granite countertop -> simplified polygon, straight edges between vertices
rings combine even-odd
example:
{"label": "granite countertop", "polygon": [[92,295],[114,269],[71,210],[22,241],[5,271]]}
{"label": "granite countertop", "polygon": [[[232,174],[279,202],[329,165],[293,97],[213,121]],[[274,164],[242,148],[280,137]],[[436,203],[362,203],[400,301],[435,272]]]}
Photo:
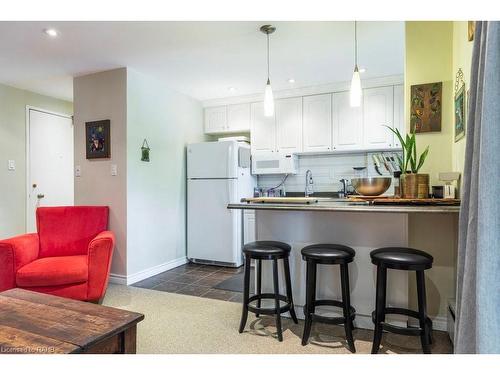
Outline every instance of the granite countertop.
{"label": "granite countertop", "polygon": [[413,206],[407,205],[371,205],[366,202],[353,202],[337,200],[338,201],[323,201],[319,200],[318,202],[306,204],[284,203],[230,203],[226,208],[231,209],[272,210],[291,211],[321,211],[344,212],[392,213],[428,213],[451,214],[458,214],[460,210],[460,206],[431,206],[417,205]]}

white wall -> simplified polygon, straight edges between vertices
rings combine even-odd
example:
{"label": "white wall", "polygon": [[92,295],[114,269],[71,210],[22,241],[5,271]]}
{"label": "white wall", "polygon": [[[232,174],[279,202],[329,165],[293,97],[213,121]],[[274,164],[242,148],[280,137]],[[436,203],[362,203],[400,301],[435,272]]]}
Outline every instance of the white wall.
{"label": "white wall", "polygon": [[[153,78],[128,69],[127,74],[127,223],[127,273],[129,277],[153,268],[166,267],[180,261],[184,261],[186,256],[186,155],[185,151],[187,143],[203,141],[203,117],[201,103],[182,94],[170,90]],[[150,145],[150,162],[141,161],[141,147],[145,137]]]}
{"label": "white wall", "polygon": [[[65,101],[0,84],[0,238],[5,238],[25,233],[26,229],[26,123],[26,106],[28,105],[52,111],[71,115],[73,111],[71,102]],[[8,171],[7,166],[8,160],[14,160],[16,164],[16,171]]]}
{"label": "white wall", "polygon": [[[111,272],[118,275],[127,275],[126,257],[127,253],[127,193],[126,189],[127,173],[126,137],[127,125],[127,72],[125,68],[118,69],[74,78],[74,99],[75,165],[81,165],[81,177],[75,177],[75,205],[106,205],[110,207],[109,226],[116,236],[116,245],[113,257]],[[85,122],[100,120],[110,119],[111,147],[111,158],[87,160],[85,148]],[[118,169],[118,176],[110,176],[111,164],[116,164]]]}

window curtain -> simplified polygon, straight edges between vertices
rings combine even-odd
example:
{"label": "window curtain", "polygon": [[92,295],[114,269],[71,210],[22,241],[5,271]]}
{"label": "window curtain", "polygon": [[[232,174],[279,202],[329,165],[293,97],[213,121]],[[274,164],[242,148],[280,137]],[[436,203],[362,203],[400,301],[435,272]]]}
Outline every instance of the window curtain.
{"label": "window curtain", "polygon": [[462,204],[459,222],[458,262],[457,275],[457,303],[455,329],[455,353],[500,353],[500,22],[476,22],[472,62],[468,113],[465,161],[462,191]]}

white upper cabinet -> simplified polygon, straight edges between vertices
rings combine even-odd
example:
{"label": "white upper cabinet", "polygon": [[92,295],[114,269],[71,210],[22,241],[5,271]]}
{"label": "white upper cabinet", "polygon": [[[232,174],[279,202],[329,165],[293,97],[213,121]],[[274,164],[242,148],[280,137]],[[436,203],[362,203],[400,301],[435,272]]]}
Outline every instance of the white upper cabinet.
{"label": "white upper cabinet", "polygon": [[302,97],[291,98],[276,100],[275,105],[277,140],[276,146],[278,152],[290,153],[302,151]]}
{"label": "white upper cabinet", "polygon": [[227,105],[227,120],[227,132],[250,132],[250,103],[243,103],[245,104]]}
{"label": "white upper cabinet", "polygon": [[332,94],[325,94],[323,95],[315,95],[303,97],[303,152],[315,152],[330,151],[332,148]]}
{"label": "white upper cabinet", "polygon": [[339,92],[333,94],[333,146],[334,150],[338,150],[361,149],[363,145],[363,136],[362,107],[350,107],[350,96],[349,92]]}
{"label": "white upper cabinet", "polygon": [[393,86],[385,87],[372,88],[363,90],[363,120],[364,148],[390,148],[393,144],[393,137],[392,132],[382,125],[393,127]]}
{"label": "white upper cabinet", "polygon": [[[398,85],[394,87],[394,127],[398,128],[400,132],[404,137],[406,132],[405,128],[404,115],[404,85]],[[401,147],[401,143],[396,135],[393,135],[393,147]]]}
{"label": "white upper cabinet", "polygon": [[251,150],[252,154],[263,152],[276,152],[276,124],[274,116],[268,117],[264,116],[264,107],[263,102],[251,103]]}
{"label": "white upper cabinet", "polygon": [[226,106],[215,107],[205,108],[205,133],[217,133],[224,132],[227,127],[227,110]]}

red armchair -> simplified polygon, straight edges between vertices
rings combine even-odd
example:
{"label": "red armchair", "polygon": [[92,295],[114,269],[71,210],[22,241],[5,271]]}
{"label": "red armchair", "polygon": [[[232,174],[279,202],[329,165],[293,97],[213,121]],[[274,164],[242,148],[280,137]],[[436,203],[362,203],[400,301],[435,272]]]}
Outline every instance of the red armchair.
{"label": "red armchair", "polygon": [[88,206],[77,206],[75,207],[39,207],[36,212],[38,233],[27,234],[0,241],[0,291],[17,287],[34,291],[87,301],[98,301],[104,296],[108,281],[114,244],[114,234],[107,230],[108,220],[108,207]]}

